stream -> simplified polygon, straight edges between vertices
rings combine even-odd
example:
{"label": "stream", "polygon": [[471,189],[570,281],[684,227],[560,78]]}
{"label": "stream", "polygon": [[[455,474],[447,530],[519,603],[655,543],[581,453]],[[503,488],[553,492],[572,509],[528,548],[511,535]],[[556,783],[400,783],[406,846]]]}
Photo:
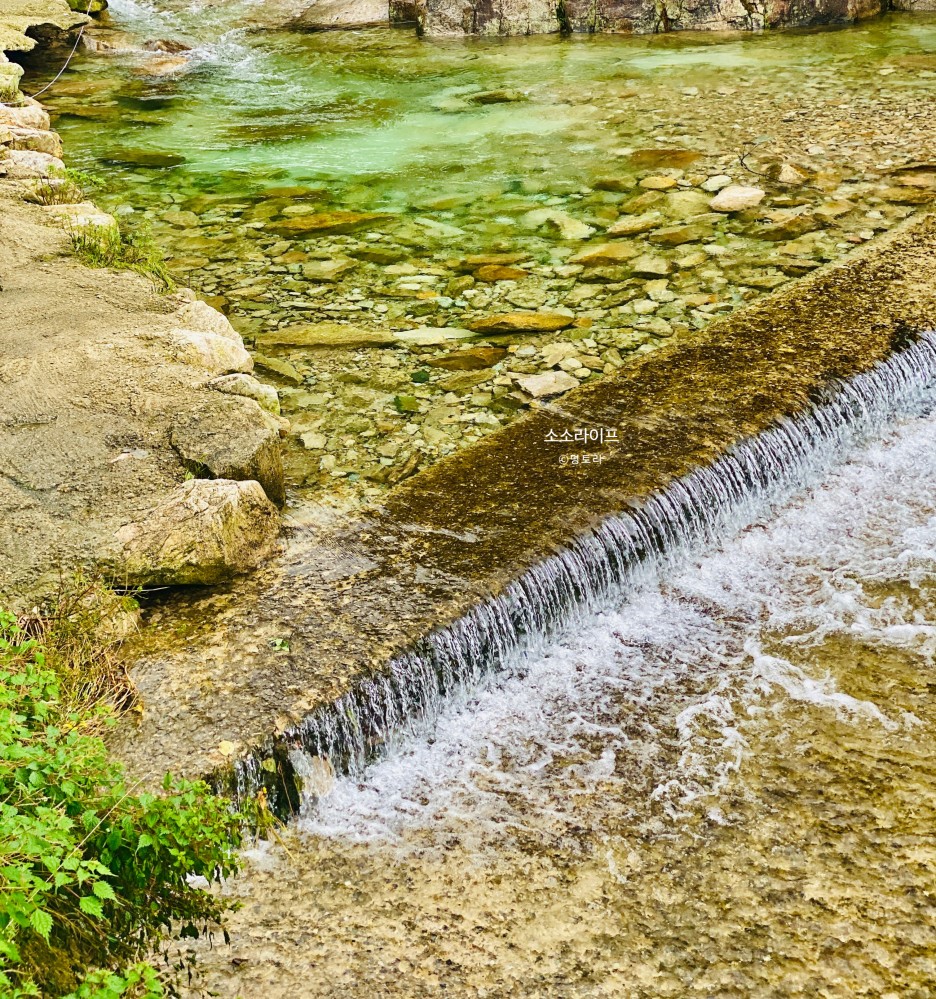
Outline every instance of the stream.
{"label": "stream", "polygon": [[[930,203],[936,191],[936,14],[892,15],[841,31],[729,36],[710,34],[422,41],[406,30],[296,34],[248,29],[266,5],[154,3],[114,0],[110,26],[88,31],[96,52],[81,52],[44,97],[65,140],[70,165],[103,179],[93,198],[132,228],[145,225],[167,253],[175,277],[227,313],[254,348],[259,375],[275,384],[291,427],[286,458],[291,510],[368,503],[405,477],[508,423],[540,400],[598,378],[673,339],[690,338],[714,319],[844,254]],[[490,315],[537,312],[541,327],[473,337],[468,327]],[[765,191],[758,205],[730,213],[710,210],[716,192],[732,183]],[[43,87],[62,66],[59,58],[31,66],[26,88]],[[358,347],[327,347],[336,326],[357,331]],[[194,46],[180,55],[141,50],[147,39]]]}
{"label": "stream", "polygon": [[[936,189],[936,15],[889,16],[838,32],[424,42],[403,31],[298,34],[250,31],[251,4],[192,6],[111,0],[111,26],[92,30],[99,51],[81,53],[46,96],[73,166],[103,177],[94,199],[130,226],[148,225],[179,279],[225,310],[254,348],[260,376],[276,385],[292,427],[287,455],[291,515],[372,501],[405,476],[496,430],[537,403],[523,378],[548,373],[587,383],[845,254],[929,204]],[[842,447],[831,468],[755,520],[686,557],[508,671],[451,702],[425,730],[408,732],[384,758],[347,776],[313,772],[303,813],[273,842],[254,843],[227,892],[244,903],[231,920],[231,945],[198,941],[190,996],[520,999],[747,999],[930,999],[936,988],[936,775],[936,677],[936,416],[927,408],[892,421],[877,437]],[[565,327],[472,337],[467,328],[484,316],[519,310],[569,319]],[[398,339],[347,348],[312,343],[296,330],[331,323]],[[710,200],[729,183],[759,187],[764,200],[742,211],[711,211]],[[178,39],[193,48],[168,57],[139,49],[149,39]],[[31,64],[25,86],[38,90],[60,66]]]}

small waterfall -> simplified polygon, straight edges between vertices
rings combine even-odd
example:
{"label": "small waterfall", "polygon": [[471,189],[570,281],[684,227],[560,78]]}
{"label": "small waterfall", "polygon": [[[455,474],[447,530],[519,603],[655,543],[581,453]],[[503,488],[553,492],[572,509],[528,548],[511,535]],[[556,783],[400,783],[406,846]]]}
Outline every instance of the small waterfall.
{"label": "small waterfall", "polygon": [[472,690],[497,673],[522,670],[524,658],[592,613],[619,605],[629,590],[655,577],[693,550],[747,525],[774,505],[817,478],[849,446],[875,434],[896,418],[920,415],[932,405],[936,380],[936,333],[926,333],[865,374],[829,386],[810,409],[735,447],[718,461],[676,481],[632,511],[607,517],[593,532],[573,540],[567,548],[537,564],[498,595],[477,606],[452,625],[429,634],[382,671],[364,679],[339,700],[319,708],[298,725],[257,748],[251,756],[236,765],[232,788],[238,798],[249,797],[265,787],[272,808],[281,814],[297,810],[302,801],[303,775],[322,769],[309,764],[314,757],[331,772],[354,772],[398,741],[428,728],[444,703],[455,697],[467,698]]}

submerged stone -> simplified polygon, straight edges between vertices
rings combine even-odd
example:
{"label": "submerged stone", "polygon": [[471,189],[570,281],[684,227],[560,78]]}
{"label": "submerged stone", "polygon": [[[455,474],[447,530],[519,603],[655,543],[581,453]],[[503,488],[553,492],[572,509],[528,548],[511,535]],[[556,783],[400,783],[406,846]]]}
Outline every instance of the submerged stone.
{"label": "submerged stone", "polygon": [[522,102],[527,100],[526,96],[518,90],[504,89],[498,90],[491,90],[469,95],[465,100],[474,104],[485,105]]}
{"label": "submerged stone", "polygon": [[178,153],[143,149],[124,148],[115,150],[102,156],[102,161],[106,163],[150,169],[164,169],[178,166],[186,161],[186,157]]}
{"label": "submerged stone", "polygon": [[657,211],[640,215],[625,215],[621,217],[606,230],[606,235],[613,236],[629,237],[648,232],[662,225],[665,220],[664,216]]}
{"label": "submerged stone", "polygon": [[574,317],[562,314],[533,312],[517,312],[490,316],[470,323],[470,329],[476,333],[499,334],[517,332],[553,332],[572,325]]}
{"label": "submerged stone", "polygon": [[546,397],[561,394],[580,385],[578,380],[569,373],[563,370],[549,371],[534,375],[518,376],[514,379],[518,386],[524,391],[535,398]]}
{"label": "submerged stone", "polygon": [[737,185],[729,185],[718,192],[708,205],[712,211],[727,213],[741,211],[758,206],[766,195],[765,191],[756,187]]}
{"label": "submerged stone", "polygon": [[365,330],[352,325],[334,322],[318,322],[292,325],[258,334],[256,338],[258,346],[286,346],[328,348],[352,348],[389,345],[395,343],[396,337],[392,332],[383,330]]}
{"label": "submerged stone", "polygon": [[487,347],[480,346],[462,350],[442,357],[429,359],[425,363],[431,367],[440,368],[452,371],[471,371],[490,367],[509,356],[506,348],[493,346]]}
{"label": "submerged stone", "polygon": [[640,253],[639,249],[628,243],[609,243],[587,248],[570,258],[570,262],[580,264],[586,267],[613,267],[628,262]]}
{"label": "submerged stone", "polygon": [[377,213],[360,213],[344,211],[330,211],[332,212],[315,213],[287,218],[270,225],[269,230],[277,235],[292,236],[338,234],[351,232],[388,217]]}

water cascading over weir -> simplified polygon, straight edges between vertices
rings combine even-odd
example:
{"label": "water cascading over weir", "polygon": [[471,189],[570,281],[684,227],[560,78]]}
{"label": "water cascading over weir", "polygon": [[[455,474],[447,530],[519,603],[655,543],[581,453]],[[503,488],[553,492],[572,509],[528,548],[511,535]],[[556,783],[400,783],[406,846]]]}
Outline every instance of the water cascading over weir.
{"label": "water cascading over weir", "polygon": [[503,670],[522,670],[524,655],[593,612],[621,603],[628,590],[691,547],[710,543],[816,477],[844,447],[932,404],[936,379],[936,216],[917,220],[856,255],[712,326],[695,339],[659,350],[612,377],[578,390],[396,488],[378,508],[332,527],[296,531],[279,563],[228,592],[192,598],[193,630],[183,653],[144,652],[134,672],[147,710],[140,728],[119,733],[117,748],[141,777],[163,771],[212,775],[217,786],[239,797],[265,790],[272,807],[282,815],[298,808],[313,757],[340,771],[357,768],[401,734],[430,722],[442,703]]}

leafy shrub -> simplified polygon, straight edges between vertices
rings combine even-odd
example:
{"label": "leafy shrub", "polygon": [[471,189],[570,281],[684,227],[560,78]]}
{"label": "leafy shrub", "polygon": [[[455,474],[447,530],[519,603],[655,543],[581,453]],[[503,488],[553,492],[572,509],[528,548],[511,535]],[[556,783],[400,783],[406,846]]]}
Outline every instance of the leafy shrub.
{"label": "leafy shrub", "polygon": [[235,871],[241,819],[203,783],[165,778],[162,796],[131,793],[118,764],[108,758],[104,743],[92,732],[108,709],[99,706],[67,712],[59,701],[60,681],[36,641],[26,637],[11,614],[0,611],[0,998],[68,995],[68,999],[107,999],[161,996],[165,991],[156,970],[139,960],[173,929],[192,937],[221,921],[230,904],[189,884],[192,875],[217,883]]}

